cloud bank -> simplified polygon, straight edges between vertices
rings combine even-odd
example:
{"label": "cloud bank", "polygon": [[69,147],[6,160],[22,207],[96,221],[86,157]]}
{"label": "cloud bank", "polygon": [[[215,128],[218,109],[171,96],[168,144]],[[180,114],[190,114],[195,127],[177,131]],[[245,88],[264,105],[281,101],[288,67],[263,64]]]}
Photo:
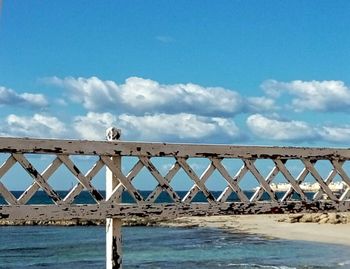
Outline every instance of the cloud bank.
{"label": "cloud bank", "polygon": [[39,108],[48,106],[49,102],[43,94],[21,93],[20,94],[11,89],[5,88],[7,87],[0,86],[0,106],[2,105],[15,106],[25,106],[33,108]]}
{"label": "cloud bank", "polygon": [[0,134],[4,136],[32,137],[58,138],[63,138],[70,134],[67,129],[65,124],[58,119],[58,118],[41,114],[35,114],[32,116],[18,116],[13,114],[9,114],[1,125],[0,130]]}
{"label": "cloud bank", "polygon": [[303,121],[287,120],[282,120],[277,118],[267,117],[260,114],[255,114],[247,117],[246,123],[251,132],[257,137],[265,140],[297,142],[307,142],[311,143],[317,141],[322,141],[334,143],[347,143],[350,139],[350,125],[338,126],[315,126]]}
{"label": "cloud bank", "polygon": [[122,129],[123,137],[127,137],[128,140],[140,140],[159,141],[164,139],[168,141],[220,141],[228,143],[230,141],[241,139],[241,134],[237,126],[232,120],[221,118],[212,118],[183,113],[174,115],[162,114],[139,116],[124,114],[115,116],[110,113],[98,113],[90,112],[85,116],[79,116],[75,118],[74,124],[74,128],[76,132],[81,138],[99,140],[103,139],[105,130],[111,126],[117,126]]}
{"label": "cloud bank", "polygon": [[[64,94],[51,102],[61,108],[52,111],[55,116],[38,112],[30,116],[21,116],[14,113],[6,116],[1,120],[0,135],[9,135],[35,137],[93,139],[94,140],[104,140],[105,131],[108,127],[117,126],[123,130],[123,139],[128,140],[215,143],[234,143],[262,141],[301,143],[327,142],[332,143],[348,143],[350,136],[350,125],[325,124],[321,122],[286,119],[296,115],[302,119],[300,112],[312,110],[316,118],[320,119],[325,112],[334,114],[347,112],[350,104],[350,91],[343,81],[300,81],[282,82],[275,80],[264,81],[261,86],[265,94],[261,96],[243,96],[237,92],[220,87],[204,87],[193,83],[181,84],[162,84],[153,80],[134,77],[130,77],[120,84],[110,80],[102,80],[96,77],[84,78],[67,77],[63,78],[54,77],[46,79],[46,82],[65,89]],[[0,87],[0,105],[15,106],[19,105],[36,110],[49,105],[48,99],[42,94],[19,93],[4,87]],[[64,105],[66,119],[68,114],[68,121],[62,122],[60,112]],[[70,112],[71,108],[79,113]],[[283,110],[283,119],[279,114]]]}
{"label": "cloud bank", "polygon": [[276,119],[269,118],[259,114],[255,114],[248,117],[246,122],[249,129],[258,137],[271,140],[282,141],[302,141],[309,140],[314,138],[318,135],[311,126],[305,122],[299,121],[284,121]]}
{"label": "cloud bank", "polygon": [[297,80],[289,82],[281,82],[274,80],[267,80],[262,85],[262,89],[270,96],[276,98],[283,94],[291,95],[292,99],[290,105],[296,111],[301,112],[306,110],[326,112],[339,112],[348,111],[350,107],[350,89],[341,81],[303,81]]}
{"label": "cloud bank", "polygon": [[70,77],[62,79],[56,77],[47,79],[48,82],[65,88],[69,90],[69,95],[72,101],[82,103],[87,110],[100,112],[107,108],[122,113],[130,113],[140,115],[147,113],[164,113],[168,114],[189,113],[206,116],[212,116],[233,115],[241,111],[243,106],[243,99],[237,92],[219,87],[203,87],[199,85],[190,83],[186,84],[177,84],[167,85],[161,84],[153,80],[134,77],[127,78],[124,84],[118,84],[113,81],[104,81],[96,77],[86,78],[76,78]]}

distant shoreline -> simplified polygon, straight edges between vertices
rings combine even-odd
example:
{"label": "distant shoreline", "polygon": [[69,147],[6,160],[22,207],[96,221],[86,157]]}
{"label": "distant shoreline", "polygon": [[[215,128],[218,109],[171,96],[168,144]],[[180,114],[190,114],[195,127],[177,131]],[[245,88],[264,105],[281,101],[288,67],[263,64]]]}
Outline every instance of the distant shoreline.
{"label": "distant shoreline", "polygon": [[[183,217],[171,220],[167,220],[148,218],[131,218],[123,220],[123,226],[145,226],[168,227],[187,227],[185,228],[200,227],[224,229],[229,232],[255,234],[263,236],[267,238],[310,241],[323,243],[340,244],[350,246],[350,213],[330,213],[326,214],[316,213],[311,214],[305,213],[306,214],[274,215],[250,215],[228,216]],[[0,226],[20,226],[24,225],[59,226],[88,226],[105,225],[105,220],[77,220],[61,221],[12,221],[0,220]]]}

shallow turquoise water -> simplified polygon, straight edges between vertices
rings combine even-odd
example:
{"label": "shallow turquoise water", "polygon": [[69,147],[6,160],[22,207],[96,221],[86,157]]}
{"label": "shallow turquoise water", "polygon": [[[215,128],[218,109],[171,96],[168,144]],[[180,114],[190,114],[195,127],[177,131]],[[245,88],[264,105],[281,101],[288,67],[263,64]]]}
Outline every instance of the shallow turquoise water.
{"label": "shallow turquoise water", "polygon": [[[177,228],[142,227],[127,227],[123,229],[124,243],[124,268],[246,268],[350,268],[350,248],[342,246],[316,243],[281,240],[269,240],[256,236],[237,233],[232,234],[221,230],[202,228],[189,229]],[[105,268],[105,232],[104,227],[23,227],[0,227],[0,268],[64,268],[69,269],[92,268]]]}

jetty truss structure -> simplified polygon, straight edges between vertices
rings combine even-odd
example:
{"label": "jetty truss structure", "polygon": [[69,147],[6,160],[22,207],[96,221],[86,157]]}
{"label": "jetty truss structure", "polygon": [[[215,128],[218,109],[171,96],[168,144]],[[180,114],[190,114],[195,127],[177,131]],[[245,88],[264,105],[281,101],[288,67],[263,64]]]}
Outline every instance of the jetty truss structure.
{"label": "jetty truss structure", "polygon": [[[128,217],[152,217],[171,218],[186,216],[251,214],[350,211],[350,179],[343,165],[350,160],[350,149],[334,148],[313,148],[220,145],[152,143],[119,141],[120,129],[110,128],[107,135],[108,141],[57,140],[45,139],[13,138],[4,137],[0,138],[0,154],[5,154],[7,159],[0,165],[0,195],[7,203],[0,205],[0,220],[60,220],[83,219],[106,219],[107,239],[107,268],[122,268],[121,237],[121,219]],[[1,181],[3,177],[17,163],[32,179],[32,183],[18,198]],[[50,184],[49,179],[60,166],[64,166],[76,179],[76,183],[63,198]],[[157,185],[147,197],[143,197],[141,192],[133,185],[133,180],[142,169],[146,169]],[[179,194],[172,186],[172,179],[181,171],[192,181],[192,185],[184,196]],[[98,159],[88,172],[83,173],[73,161],[71,156],[94,156]],[[218,196],[205,184],[215,171],[225,180],[226,186]],[[44,171],[39,171],[27,157],[28,154],[38,156],[53,155],[54,159]],[[104,167],[106,171],[106,191],[105,195],[92,184],[92,180]],[[241,187],[247,173],[254,177],[258,185],[250,197]],[[174,164],[165,173],[161,173],[154,163],[152,158],[171,158]],[[27,204],[37,191],[44,191],[51,200],[53,204]],[[187,160],[197,158],[206,159],[209,164],[202,174],[198,174]],[[263,176],[255,164],[259,160],[269,160],[273,164],[267,176]],[[233,175],[222,162],[227,159],[241,160],[242,165]],[[76,197],[83,191],[88,193],[95,201],[91,204],[78,204],[74,203]],[[298,160],[302,165],[300,173],[296,176],[292,175],[286,163],[291,160]],[[312,177],[318,187],[310,197],[303,186],[307,177]],[[137,161],[128,173],[123,174],[122,167],[123,158],[136,157]],[[322,176],[315,166],[320,161],[328,161],[331,167],[328,176]],[[282,195],[277,192],[277,184],[274,180],[278,174],[284,178],[286,182]],[[170,202],[160,203],[156,200],[164,191],[170,198]],[[132,199],[132,203],[122,202],[122,192],[127,192]],[[195,202],[194,198],[200,192],[205,198],[205,202]],[[238,200],[232,201],[228,198],[234,194]],[[337,189],[332,188],[333,184],[343,184]],[[338,183],[333,182],[338,178]]]}

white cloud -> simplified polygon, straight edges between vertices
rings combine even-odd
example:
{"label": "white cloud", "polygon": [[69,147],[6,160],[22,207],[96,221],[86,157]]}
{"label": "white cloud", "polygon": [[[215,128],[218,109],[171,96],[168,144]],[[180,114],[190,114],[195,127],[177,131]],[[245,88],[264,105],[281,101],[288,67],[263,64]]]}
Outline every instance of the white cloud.
{"label": "white cloud", "polygon": [[69,89],[71,99],[76,102],[82,103],[86,109],[94,111],[100,111],[108,109],[115,112],[142,115],[145,113],[164,113],[169,114],[190,113],[207,116],[214,116],[231,115],[240,112],[243,107],[243,100],[237,92],[219,87],[203,87],[192,83],[182,84],[163,85],[153,80],[135,77],[131,77],[126,80],[124,84],[119,85],[112,81],[103,81],[96,77],[86,78],[77,78],[69,77],[62,79],[55,77],[45,80],[53,84]]}
{"label": "white cloud", "polygon": [[44,107],[48,106],[48,102],[44,95],[41,94],[23,93],[20,94],[11,89],[10,89],[0,86],[0,105],[23,105],[31,107]]}
{"label": "white cloud", "polygon": [[109,113],[98,113],[90,112],[85,116],[80,116],[75,118],[74,124],[74,128],[81,138],[88,139],[94,139],[99,140],[104,139],[105,130],[109,127],[116,126],[122,129],[122,137],[127,140],[166,141],[174,142],[175,141],[198,141],[202,142],[209,141],[214,141],[217,143],[224,143],[236,141],[242,139],[241,134],[238,128],[233,121],[223,118],[217,118],[203,117],[185,113],[175,114],[159,114],[139,116],[124,114],[116,117]]}
{"label": "white cloud", "polygon": [[288,120],[281,120],[277,118],[267,117],[259,114],[255,114],[248,117],[246,122],[248,127],[254,135],[260,138],[268,140],[298,142],[296,141],[305,142],[315,142],[313,141],[321,142],[321,141],[333,143],[347,143],[350,139],[350,125],[338,126],[312,126],[312,125],[302,121]]}
{"label": "white cloud", "polygon": [[117,121],[116,117],[109,113],[98,113],[90,112],[85,116],[77,116],[74,120],[73,127],[79,138],[91,140],[105,140],[105,132],[107,128],[115,126],[119,127]]}
{"label": "white cloud", "polygon": [[322,127],[319,131],[320,136],[325,140],[331,142],[342,143],[348,143],[350,140],[350,126],[346,125],[348,126],[342,126],[334,127],[326,126]]}
{"label": "white cloud", "polygon": [[240,135],[238,128],[233,121],[222,118],[215,118],[203,117],[191,114],[182,113],[173,115],[164,114],[148,115],[139,117],[130,115],[121,115],[119,118],[121,128],[127,130],[134,135],[136,139],[156,140],[184,140],[199,141],[210,140],[216,136],[217,143],[219,143],[223,140],[225,141],[238,139]]}
{"label": "white cloud", "polygon": [[118,91],[118,86],[112,81],[103,81],[95,77],[87,78],[89,79],[82,78],[78,78],[68,77],[64,79],[53,77],[54,78],[44,79],[45,83],[46,82],[69,89],[70,97],[72,101],[83,104],[84,107],[91,110],[97,110],[103,108],[112,106],[114,104],[120,103],[120,100],[112,94]]}
{"label": "white cloud", "polygon": [[275,103],[275,99],[270,98],[266,97],[262,96],[264,97],[249,97],[246,99],[246,103],[247,111],[252,112],[260,112],[273,111],[278,109],[277,105]]}
{"label": "white cloud", "polygon": [[[32,137],[41,138],[60,138],[98,140],[105,140],[105,130],[111,126],[115,126],[122,129],[122,140],[181,142],[222,143],[231,143],[240,142],[245,137],[233,121],[226,118],[210,117],[206,117],[183,113],[177,114],[158,114],[139,116],[124,114],[115,116],[110,113],[100,113],[90,112],[83,116],[76,116],[72,121],[65,124],[56,117],[40,114],[35,114],[32,116],[20,116],[12,114],[6,117],[1,123],[0,132],[0,136]],[[286,120],[281,120],[275,117],[267,117],[260,114],[255,114],[247,117],[247,125],[250,130],[255,136],[265,140],[299,142],[324,141],[334,143],[347,143],[350,139],[350,125],[340,126],[326,126],[314,127],[307,123],[302,121]]]}
{"label": "white cloud", "polygon": [[341,81],[303,81],[299,80],[288,82],[281,82],[274,80],[267,80],[262,85],[263,90],[269,95],[275,98],[279,97],[281,94],[286,93],[297,98],[292,99],[291,104],[292,108],[298,111],[310,110],[319,111],[339,111],[348,110],[350,107],[350,89]]}
{"label": "white cloud", "polygon": [[255,114],[248,117],[247,122],[248,127],[252,131],[254,135],[264,139],[282,141],[305,141],[316,138],[318,135],[315,129],[307,123],[302,121],[284,121],[276,119],[269,118],[259,114]]}
{"label": "white cloud", "polygon": [[29,137],[52,138],[62,138],[67,136],[68,132],[66,128],[65,124],[55,117],[39,114],[35,114],[31,117],[23,116],[19,116],[12,114],[6,117],[4,122],[0,128],[0,134],[8,136]]}
{"label": "white cloud", "polygon": [[233,121],[225,118],[195,116],[197,115],[183,113],[179,114],[158,114],[139,116],[123,114],[116,117],[110,113],[100,113],[90,112],[83,116],[78,116],[74,117],[72,122],[65,124],[56,117],[39,114],[35,114],[32,116],[20,116],[12,114],[6,117],[0,128],[0,135],[5,136],[30,137],[43,138],[71,138],[94,140],[105,140],[105,132],[107,128],[114,126],[122,129],[122,139],[127,140],[161,141],[174,142],[182,141],[189,142],[199,142],[230,143],[241,140],[243,138],[240,131]]}

